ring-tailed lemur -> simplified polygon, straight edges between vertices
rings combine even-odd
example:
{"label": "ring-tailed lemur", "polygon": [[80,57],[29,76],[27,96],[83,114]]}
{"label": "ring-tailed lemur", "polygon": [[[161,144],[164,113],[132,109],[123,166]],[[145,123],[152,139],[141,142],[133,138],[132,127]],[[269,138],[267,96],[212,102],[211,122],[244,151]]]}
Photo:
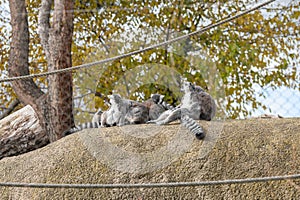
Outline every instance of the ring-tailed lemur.
{"label": "ring-tailed lemur", "polygon": [[131,104],[131,101],[126,99],[122,99],[122,97],[118,94],[114,94],[112,95],[108,95],[110,102],[111,106],[110,107],[107,111],[103,112],[100,110],[96,111],[98,112],[94,115],[92,122],[90,122],[84,123],[74,127],[69,130],[65,131],[63,135],[65,136],[79,131],[84,129],[91,128],[98,128],[102,126],[112,126],[116,125],[121,126],[125,124],[125,116],[129,109]]}
{"label": "ring-tailed lemur", "polygon": [[149,120],[154,120],[158,118],[163,112],[169,109],[173,109],[174,108],[173,106],[169,104],[164,101],[164,95],[158,94],[151,94],[151,98],[150,98],[141,104],[145,105],[148,108],[149,112]]}
{"label": "ring-tailed lemur", "polygon": [[101,126],[113,126],[118,125],[116,126],[121,126],[125,124],[125,116],[129,109],[131,105],[131,101],[126,99],[124,99],[118,94],[111,94],[113,95],[108,95],[111,105],[109,109],[102,114],[103,117],[101,117]]}
{"label": "ring-tailed lemur", "polygon": [[102,112],[100,108],[93,117],[92,122],[83,123],[65,132],[64,135],[68,135],[84,129],[91,128],[96,128],[108,126],[113,126],[117,125],[120,126],[130,124],[139,124],[146,123],[150,120],[158,119],[156,118],[167,109],[173,109],[173,106],[163,101],[164,95],[156,94],[152,94],[150,99],[144,102],[139,102],[122,98],[119,94],[108,95],[111,105],[107,111]]}
{"label": "ring-tailed lemur", "polygon": [[141,124],[146,123],[149,119],[149,111],[147,107],[146,106],[139,102],[133,101],[131,101],[130,109],[128,111],[125,116],[125,124]]}
{"label": "ring-tailed lemur", "polygon": [[[173,107],[169,104],[168,104],[164,101],[163,100],[164,96],[159,94],[152,94],[150,99],[145,102],[141,102],[141,103],[136,101],[124,99],[121,99],[120,96],[118,98],[116,97],[118,101],[116,105],[117,105],[122,108],[126,108],[124,113],[123,111],[121,116],[125,118],[121,120],[124,122],[120,125],[133,124],[138,124],[145,123],[149,121],[149,119],[156,117],[156,118],[163,112],[167,109],[172,109]],[[105,112],[103,118],[105,119]],[[106,121],[110,121],[107,118]]]}
{"label": "ring-tailed lemur", "polygon": [[68,135],[79,131],[84,129],[91,128],[97,128],[109,126],[116,126],[116,125],[120,126],[128,124],[137,124],[146,123],[149,119],[149,111],[147,107],[141,103],[132,100],[124,99],[118,94],[114,94],[108,96],[110,100],[110,108],[106,111],[102,112],[100,108],[93,117],[92,122],[89,122],[78,125],[69,130],[64,132],[64,135]]}
{"label": "ring-tailed lemur", "polygon": [[103,113],[102,109],[100,107],[94,115],[93,114],[92,122],[94,123],[98,123],[100,127],[101,123],[100,125],[101,121],[101,117]]}
{"label": "ring-tailed lemur", "polygon": [[184,92],[181,102],[179,106],[172,110],[168,110],[161,114],[158,119],[149,121],[149,123],[155,123],[159,125],[167,124],[176,120],[180,119],[183,125],[186,127],[199,138],[203,138],[205,134],[203,130],[194,120],[206,120],[210,121],[214,117],[216,110],[216,105],[213,98],[207,93],[199,86],[195,86],[188,82],[184,82],[182,88]]}

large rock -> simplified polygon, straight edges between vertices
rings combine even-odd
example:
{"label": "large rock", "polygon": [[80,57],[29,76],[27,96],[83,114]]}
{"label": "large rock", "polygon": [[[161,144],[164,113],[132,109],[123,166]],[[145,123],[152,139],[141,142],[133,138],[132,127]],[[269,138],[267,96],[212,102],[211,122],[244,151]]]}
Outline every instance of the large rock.
{"label": "large rock", "polygon": [[[40,149],[15,157],[4,158],[0,162],[0,182],[45,183],[103,184],[124,183],[188,182],[262,177],[295,174],[299,173],[300,159],[300,119],[253,119],[251,120],[236,120],[221,122],[199,122],[208,132],[204,141],[199,141],[182,127],[176,124],[160,127],[153,125],[140,125],[87,130],[71,135]],[[300,199],[300,179],[279,181],[239,184],[164,188],[82,189],[54,188],[34,188],[0,187],[0,199],[125,199]]]}

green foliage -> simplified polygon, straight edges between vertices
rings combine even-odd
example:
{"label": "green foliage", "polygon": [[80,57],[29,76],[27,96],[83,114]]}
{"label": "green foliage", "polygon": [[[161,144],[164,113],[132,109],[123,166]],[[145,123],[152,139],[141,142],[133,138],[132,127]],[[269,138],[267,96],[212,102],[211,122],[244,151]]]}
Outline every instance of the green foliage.
{"label": "green foliage", "polygon": [[[198,70],[185,59],[178,55],[168,53],[164,50],[154,50],[145,52],[134,57],[130,57],[116,61],[109,65],[101,75],[100,81],[97,88],[97,92],[102,94],[102,97],[105,97],[113,91],[120,94],[125,97],[142,101],[147,100],[151,94],[156,93],[164,94],[169,103],[175,104],[180,98],[180,92],[179,90],[181,77],[186,77],[189,81],[193,81],[205,88],[207,88],[204,80]],[[103,108],[105,100],[104,98],[99,107]],[[193,71],[196,73],[194,79],[190,72]]]}
{"label": "green foliage", "polygon": [[[257,11],[220,27],[215,30],[211,30],[201,35],[194,36],[190,39],[180,43],[177,48],[173,46],[167,53],[174,52],[184,57],[188,56],[189,60],[194,58],[189,54],[194,53],[194,57],[205,53],[207,61],[215,62],[217,70],[205,77],[205,81],[213,78],[209,76],[218,76],[219,81],[214,79],[214,83],[222,81],[224,86],[216,89],[212,92],[226,103],[225,111],[228,117],[235,118],[249,115],[251,111],[245,107],[249,104],[254,110],[260,107],[265,109],[268,107],[256,99],[254,85],[262,88],[271,87],[275,89],[281,86],[285,86],[296,89],[299,85],[296,66],[299,62],[299,55],[291,53],[299,43],[297,24],[299,4],[295,3],[283,8],[279,12],[275,10],[269,10],[273,17],[263,16],[261,11]],[[241,4],[219,3],[216,8],[210,4],[204,5],[192,1],[188,3],[171,5],[151,1],[151,5],[147,5],[143,11],[145,15],[129,12],[141,3],[131,4],[127,11],[119,10],[126,13],[127,18],[140,23],[133,24],[123,20],[129,30],[133,30],[138,27],[138,30],[151,26],[153,33],[146,36],[156,38],[155,42],[151,41],[147,45],[157,43],[176,36],[176,32],[187,33],[200,28],[204,22],[215,22],[241,10],[250,2],[244,0]],[[135,66],[145,63],[152,63],[147,58],[155,52],[150,52],[139,55],[143,63],[137,63],[134,58],[118,61],[110,66],[100,80],[97,91],[105,96],[112,92],[115,84],[121,85],[118,81],[125,72]],[[195,74],[183,65],[177,65],[176,69],[182,76],[199,83],[199,71]],[[131,51],[142,47],[146,42],[136,41],[135,37],[139,37],[138,32],[128,43],[133,45],[129,48],[119,46],[111,49],[118,49],[119,53]],[[139,99],[143,100],[149,96],[149,91],[154,92],[153,88],[157,88],[157,92],[161,92],[156,85],[144,83],[149,87],[139,85],[144,89]],[[153,63],[167,63],[168,58],[165,57],[163,51],[159,50],[157,58]],[[95,107],[102,107],[104,102],[97,99]],[[216,94],[218,89],[221,95]],[[197,52],[197,47],[202,49]],[[105,39],[109,39],[109,33]],[[117,38],[117,34],[111,36]],[[201,74],[206,71],[202,69]],[[293,41],[289,38],[296,39]],[[169,94],[165,95],[169,98]]]}
{"label": "green foliage", "polygon": [[[100,107],[105,109],[105,96],[116,90],[126,97],[141,100],[148,98],[151,93],[157,92],[165,94],[169,102],[177,102],[180,95],[176,92],[175,86],[178,82],[178,77],[184,77],[208,89],[218,101],[219,106],[228,117],[235,118],[248,116],[251,112],[245,105],[251,106],[253,111],[261,107],[267,110],[267,106],[258,100],[254,86],[263,88],[270,87],[275,89],[281,86],[286,86],[295,89],[299,88],[299,55],[296,51],[299,47],[299,1],[294,1],[288,5],[268,6],[217,28],[157,50],[149,51],[136,56],[79,71],[74,75],[75,93],[77,103],[78,113]],[[74,41],[72,49],[73,66],[118,55],[154,44],[197,30],[206,25],[228,17],[237,13],[257,1],[243,0],[219,1],[215,3],[211,1],[170,1],[166,2],[156,1],[118,1],[114,2],[105,0],[75,0],[74,19]],[[47,70],[47,66],[37,32],[38,9],[40,1],[27,0],[29,17],[30,33],[30,73],[38,73]],[[8,34],[3,32],[3,26],[0,22],[1,38],[5,38],[5,43],[1,43],[1,64],[0,69],[5,72],[8,58]],[[5,103],[14,98],[9,84],[1,88],[0,100]],[[42,88],[48,86],[44,77],[36,80]],[[141,74],[142,70],[147,74],[146,78]],[[101,98],[92,94],[103,94]],[[0,20],[5,20],[2,15]]]}

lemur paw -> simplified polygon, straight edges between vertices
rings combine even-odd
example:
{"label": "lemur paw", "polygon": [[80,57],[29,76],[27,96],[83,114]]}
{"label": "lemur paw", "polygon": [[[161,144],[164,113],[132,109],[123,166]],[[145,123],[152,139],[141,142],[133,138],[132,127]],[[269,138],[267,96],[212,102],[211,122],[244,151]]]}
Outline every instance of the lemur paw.
{"label": "lemur paw", "polygon": [[155,120],[151,120],[146,122],[148,124],[152,124],[157,122]]}
{"label": "lemur paw", "polygon": [[155,123],[158,125],[162,125],[167,124],[163,121],[159,121]]}
{"label": "lemur paw", "polygon": [[203,132],[201,133],[199,133],[195,134],[196,138],[200,140],[204,139],[205,135],[205,133]]}

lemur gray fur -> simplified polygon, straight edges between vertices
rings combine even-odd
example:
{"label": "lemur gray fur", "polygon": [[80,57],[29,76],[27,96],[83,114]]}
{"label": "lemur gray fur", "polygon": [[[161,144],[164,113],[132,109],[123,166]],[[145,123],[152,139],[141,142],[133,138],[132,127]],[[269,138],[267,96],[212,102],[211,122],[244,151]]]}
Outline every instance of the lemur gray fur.
{"label": "lemur gray fur", "polygon": [[100,107],[94,115],[92,119],[92,123],[98,123],[100,127],[101,123],[100,125],[101,121],[101,117],[103,113],[102,109]]}
{"label": "lemur gray fur", "polygon": [[[151,94],[151,98],[148,100],[152,100],[155,104],[161,105],[165,110],[170,110],[174,109],[174,106],[164,101],[164,97],[166,96],[159,94]],[[146,103],[148,101],[147,99]]]}
{"label": "lemur gray fur", "polygon": [[155,123],[159,125],[167,124],[176,120],[180,119],[183,125],[186,127],[199,138],[204,138],[205,134],[203,130],[194,120],[205,120],[210,121],[214,116],[216,112],[216,105],[214,99],[199,86],[196,86],[188,82],[184,82],[181,89],[185,92],[182,98],[181,103],[179,106],[172,110],[168,110],[161,114],[158,119],[149,121],[149,123]]}
{"label": "lemur gray fur", "polygon": [[120,126],[125,125],[125,116],[128,111],[129,110],[132,103],[132,101],[130,100],[124,99],[118,94],[111,94],[113,95],[108,95],[111,105],[109,109],[102,114],[101,121],[101,126],[116,126],[114,125]]}
{"label": "lemur gray fur", "polygon": [[149,112],[149,120],[154,120],[158,118],[163,112],[169,109],[173,109],[174,108],[173,106],[169,104],[164,101],[164,95],[158,94],[151,94],[151,98],[150,98],[144,102],[141,103],[146,106],[148,108]]}
{"label": "lemur gray fur", "polygon": [[114,126],[116,125],[121,126],[125,124],[125,116],[128,111],[130,108],[131,104],[131,100],[123,99],[122,98],[119,94],[115,94],[111,95],[108,95],[110,102],[111,106],[110,107],[107,111],[102,112],[101,110],[98,110],[94,116],[91,122],[84,123],[74,127],[71,129],[64,132],[64,135],[68,135],[79,131],[84,129],[91,128],[98,128],[106,126]]}
{"label": "lemur gray fur", "polygon": [[149,111],[147,107],[141,103],[140,102],[132,101],[131,100],[131,105],[129,110],[128,111],[125,116],[125,124],[141,124],[146,123],[149,119]]}
{"label": "lemur gray fur", "polygon": [[[149,119],[155,119],[165,110],[163,106],[167,107],[168,105],[165,103],[163,103],[163,95],[157,95],[159,94],[152,95],[150,99],[143,103],[137,102],[132,100],[124,99],[118,94],[108,95],[111,105],[109,109],[103,113],[100,108],[95,114],[91,122],[84,123],[73,128],[67,131],[65,131],[64,135],[68,135],[84,129],[91,128],[96,128],[110,126],[116,126],[116,125],[120,126],[130,124],[140,124],[145,123],[149,121]],[[155,114],[152,113],[158,113],[156,118],[150,118],[148,117]],[[157,111],[156,106],[163,109],[161,111]],[[149,110],[151,114],[149,116]]]}

